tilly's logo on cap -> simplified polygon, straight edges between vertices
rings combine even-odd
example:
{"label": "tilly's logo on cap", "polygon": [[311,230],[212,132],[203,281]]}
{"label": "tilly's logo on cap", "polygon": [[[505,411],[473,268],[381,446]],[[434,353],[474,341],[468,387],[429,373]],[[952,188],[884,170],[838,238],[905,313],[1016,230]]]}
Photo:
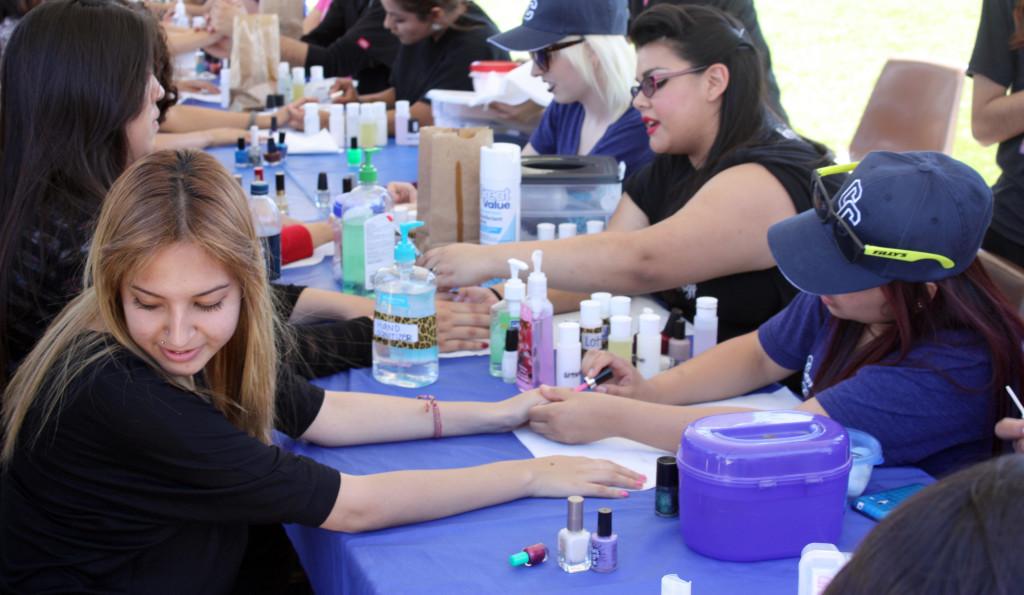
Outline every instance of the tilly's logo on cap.
{"label": "tilly's logo on cap", "polygon": [[523,17],[524,22],[530,21],[534,17],[537,6],[537,0],[531,0],[529,5],[526,10]]}
{"label": "tilly's logo on cap", "polygon": [[861,220],[861,214],[857,205],[862,196],[862,187],[860,178],[852,182],[838,199],[836,204],[837,216],[847,220],[851,226],[857,226]]}

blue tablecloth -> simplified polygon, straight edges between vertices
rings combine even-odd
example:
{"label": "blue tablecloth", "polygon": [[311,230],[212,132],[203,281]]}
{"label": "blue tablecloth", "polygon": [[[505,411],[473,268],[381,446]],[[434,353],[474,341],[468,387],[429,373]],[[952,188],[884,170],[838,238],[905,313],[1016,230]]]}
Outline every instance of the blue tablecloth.
{"label": "blue tablecloth", "polygon": [[[677,520],[654,515],[654,490],[633,493],[625,500],[587,499],[585,525],[595,529],[597,507],[610,506],[614,511],[614,531],[619,534],[619,570],[606,575],[590,572],[568,575],[557,568],[556,534],[565,524],[565,499],[525,499],[432,522],[354,535],[296,526],[286,528],[317,593],[539,593],[584,590],[590,593],[656,593],[662,576],[671,572],[694,582],[694,593],[795,593],[797,586],[797,559],[750,563],[721,562],[693,553],[682,543]],[[532,456],[511,433],[337,448],[323,448],[279,436],[281,446],[350,474],[367,474],[403,469],[430,469],[468,466]],[[442,359],[440,381],[427,389],[440,400],[496,401],[515,394],[514,385],[505,384],[487,374],[487,357]],[[340,191],[340,175],[348,171],[342,156],[290,156],[285,166],[293,198],[289,208],[293,216],[304,221],[320,218],[312,202],[318,171],[328,171],[332,195]],[[319,380],[318,384],[328,389],[378,392],[412,397],[425,391],[381,386],[365,368]],[[377,160],[381,181],[416,179],[416,148],[390,146]],[[920,470],[907,468],[877,469],[867,490],[876,491],[917,482],[928,483],[933,480]],[[284,270],[281,281],[336,290],[327,260],[314,267]],[[851,551],[875,523],[849,509],[845,516],[840,550]],[[530,568],[511,568],[507,556],[538,541],[547,544],[552,555],[546,563]],[[233,168],[233,149],[222,148],[210,151],[228,167]],[[248,186],[253,170],[239,170]],[[278,168],[266,168],[268,180]]]}
{"label": "blue tablecloth", "polygon": [[[798,559],[750,563],[731,563],[710,559],[690,551],[683,543],[676,520],[655,516],[653,489],[622,500],[587,499],[585,526],[595,529],[597,507],[610,506],[614,512],[614,531],[619,534],[619,569],[607,575],[588,572],[571,575],[563,573],[555,563],[557,531],[565,525],[566,505],[564,499],[525,499],[436,521],[356,535],[341,534],[313,528],[290,526],[286,528],[317,593],[553,593],[579,589],[594,593],[657,593],[663,574],[674,573],[694,582],[694,593],[796,593]],[[339,448],[323,448],[283,438],[283,447],[354,475],[405,469],[431,469],[475,465],[501,460],[526,458],[531,455],[512,434],[461,437]],[[442,359],[440,380],[428,390],[441,401],[465,399],[493,401],[514,395],[515,388],[487,375],[487,357]],[[375,382],[369,370],[357,370],[318,381],[327,389],[384,392],[412,397],[425,391],[387,388]],[[881,468],[874,471],[869,492],[932,480],[920,470],[908,468]],[[848,509],[839,548],[850,552],[876,523]],[[548,545],[552,557],[539,567],[511,568],[507,556],[537,541]]]}

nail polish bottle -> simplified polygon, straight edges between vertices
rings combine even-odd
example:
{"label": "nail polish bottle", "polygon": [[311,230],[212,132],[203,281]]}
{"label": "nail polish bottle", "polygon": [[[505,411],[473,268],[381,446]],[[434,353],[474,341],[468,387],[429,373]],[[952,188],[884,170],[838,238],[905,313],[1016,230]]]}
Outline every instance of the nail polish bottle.
{"label": "nail polish bottle", "polygon": [[319,172],[318,177],[315,206],[324,213],[328,213],[331,205],[331,198],[328,185],[327,172]]}
{"label": "nail polish bottle", "polygon": [[518,347],[519,329],[510,327],[506,331],[505,343],[503,353],[501,365],[502,380],[506,383],[516,383],[518,359]]}
{"label": "nail polish bottle", "polygon": [[280,164],[281,158],[281,154],[274,139],[275,138],[269,138],[267,142],[267,149],[264,155],[265,162],[269,165],[276,165]]}
{"label": "nail polish bottle", "polygon": [[237,147],[234,156],[234,164],[236,168],[247,168],[252,167],[248,152],[246,148],[246,143],[244,137],[239,137],[237,140]]}
{"label": "nail polish bottle", "polygon": [[583,528],[583,519],[584,499],[580,496],[570,496],[567,500],[568,507],[567,526],[558,532],[558,562],[561,569],[569,574],[589,570],[592,564],[590,552],[590,532]]}
{"label": "nail polish bottle", "polygon": [[547,560],[548,556],[548,551],[546,547],[543,543],[539,543],[525,547],[521,551],[514,554],[509,557],[509,562],[511,566],[533,566],[541,563]]}
{"label": "nail polish bottle", "polygon": [[285,180],[285,174],[282,170],[275,173],[275,186],[276,192],[275,199],[275,203],[282,215],[287,215],[289,208],[289,201],[287,196]]}
{"label": "nail polish bottle", "polygon": [[249,159],[253,166],[258,166],[262,163],[261,158],[261,147],[259,137],[259,131],[258,126],[254,125],[250,127],[249,152]]}
{"label": "nail polish bottle", "polygon": [[350,146],[347,152],[347,163],[350,168],[359,168],[363,160],[362,155],[362,150],[359,145],[357,137],[350,137]]}
{"label": "nail polish bottle", "polygon": [[657,463],[656,488],[656,515],[664,517],[678,517],[678,469],[675,457],[671,456],[663,456],[658,458]]}
{"label": "nail polish bottle", "polygon": [[281,161],[284,162],[287,157],[287,153],[288,149],[285,140],[286,135],[285,131],[279,131],[278,136],[278,141],[277,143],[278,149],[281,153]]}
{"label": "nail polish bottle", "polygon": [[271,136],[275,135],[278,131],[278,121],[276,115],[272,115],[271,117],[270,132]]}
{"label": "nail polish bottle", "polygon": [[691,355],[691,337],[686,335],[686,321],[682,318],[678,318],[675,322],[670,332],[670,337],[668,343],[668,354],[671,360],[673,366],[678,365],[690,359]]}
{"label": "nail polish bottle", "polygon": [[596,533],[592,535],[590,544],[591,548],[592,565],[591,570],[601,573],[608,573],[614,571],[617,567],[617,549],[618,535],[612,532],[612,510],[608,508],[599,508],[598,513],[598,528]]}

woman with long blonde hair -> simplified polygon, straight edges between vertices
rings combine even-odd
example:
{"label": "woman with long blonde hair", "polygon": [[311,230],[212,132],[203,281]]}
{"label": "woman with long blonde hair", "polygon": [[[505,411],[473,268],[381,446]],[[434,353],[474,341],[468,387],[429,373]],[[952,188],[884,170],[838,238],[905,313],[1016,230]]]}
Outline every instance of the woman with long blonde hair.
{"label": "woman with long blonde hair", "polygon": [[205,152],[159,151],[136,161],[113,186],[105,200],[89,252],[83,292],[64,309],[15,373],[4,395],[2,460],[6,475],[0,500],[0,592],[226,592],[235,584],[249,524],[297,523],[341,531],[361,531],[437,518],[522,497],[583,494],[620,498],[641,476],[606,461],[564,457],[493,463],[472,468],[351,476],[272,446],[271,429],[328,446],[506,431],[524,423],[528,408],[543,400],[532,392],[499,403],[443,403],[355,393],[327,393],[291,376],[277,361],[282,338],[245,196],[227,171]]}

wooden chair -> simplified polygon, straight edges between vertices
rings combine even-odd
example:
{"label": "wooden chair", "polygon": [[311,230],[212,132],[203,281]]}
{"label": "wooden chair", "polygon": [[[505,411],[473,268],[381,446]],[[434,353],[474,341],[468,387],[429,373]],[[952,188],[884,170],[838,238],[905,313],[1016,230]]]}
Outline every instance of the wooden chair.
{"label": "wooden chair", "polygon": [[963,68],[925,61],[906,59],[889,59],[880,74],[850,145],[849,154],[851,160],[859,160],[872,150],[903,151],[929,150],[950,153],[952,149],[961,94],[965,73]]}
{"label": "wooden chair", "polygon": [[1020,314],[1024,317],[1024,269],[1003,258],[981,249],[978,254],[978,258],[988,274],[1012,305],[1016,306]]}

